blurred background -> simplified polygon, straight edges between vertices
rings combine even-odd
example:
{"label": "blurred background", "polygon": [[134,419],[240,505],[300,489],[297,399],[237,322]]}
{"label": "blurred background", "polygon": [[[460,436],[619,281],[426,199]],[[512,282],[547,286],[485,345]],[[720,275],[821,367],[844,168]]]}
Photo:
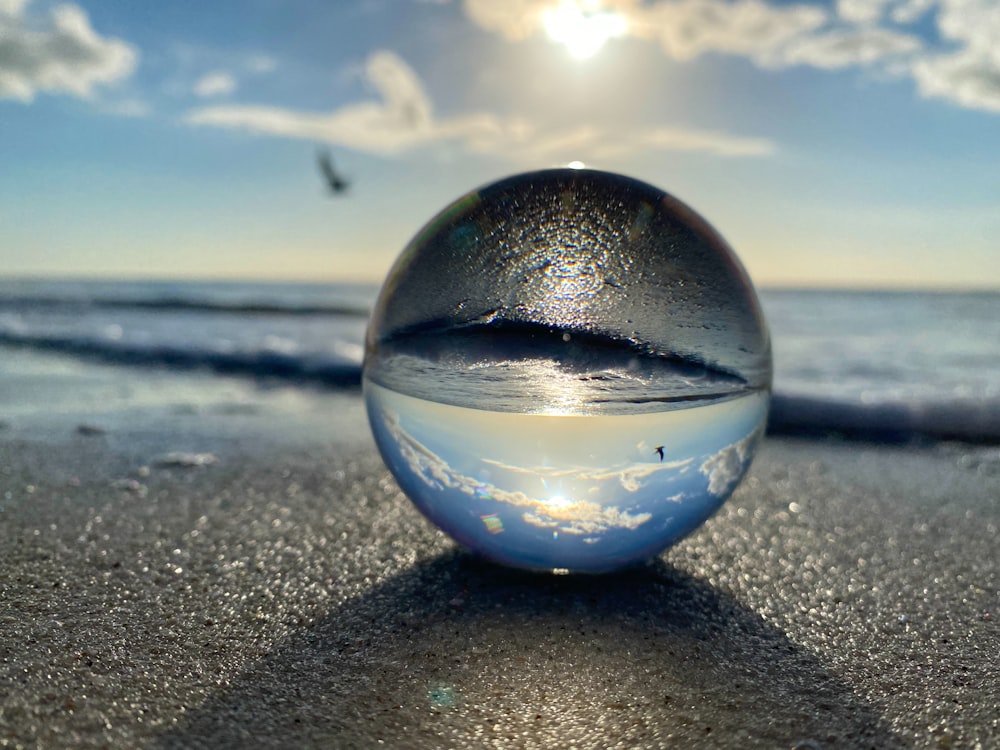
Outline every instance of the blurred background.
{"label": "blurred background", "polygon": [[[575,162],[628,174],[672,192],[708,218],[734,246],[759,286],[994,288],[1000,286],[1000,126],[1000,11],[992,0],[362,0],[228,0],[191,2],[0,0],[0,272],[5,276],[342,281],[380,281],[403,244],[439,209],[470,189],[509,173]],[[348,190],[332,193],[316,162],[325,149]]]}
{"label": "blurred background", "polygon": [[[762,294],[774,341],[776,376],[771,428],[835,430],[1000,441],[1000,8],[994,0],[260,0],[191,2],[0,0],[0,380],[0,410],[16,428],[19,413],[50,410],[85,363],[152,365],[352,387],[360,383],[365,325],[378,286],[406,242],[443,207],[476,187],[513,173],[567,164],[621,172],[671,192],[702,214],[732,243]],[[106,369],[94,377],[115,382],[121,375]]]}

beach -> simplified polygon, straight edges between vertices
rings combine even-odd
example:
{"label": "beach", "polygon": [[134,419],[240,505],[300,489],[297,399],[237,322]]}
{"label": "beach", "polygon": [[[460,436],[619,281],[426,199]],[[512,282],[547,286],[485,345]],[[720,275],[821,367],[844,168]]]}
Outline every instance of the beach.
{"label": "beach", "polygon": [[0,0],[0,519],[0,750],[439,750],[1000,750],[1000,128],[1000,0],[273,0],[197,3]]}
{"label": "beach", "polygon": [[[987,748],[999,745],[1000,561],[995,551],[1000,512],[1000,452],[995,445],[920,441],[890,445],[823,437],[767,437],[746,480],[708,524],[646,566],[605,576],[531,574],[478,561],[429,525],[399,490],[373,447],[358,389],[331,391],[152,368],[118,368],[66,359],[61,372],[39,353],[8,372],[0,446],[0,695],[0,744],[10,747],[536,747]],[[44,409],[59,392],[74,408]]]}

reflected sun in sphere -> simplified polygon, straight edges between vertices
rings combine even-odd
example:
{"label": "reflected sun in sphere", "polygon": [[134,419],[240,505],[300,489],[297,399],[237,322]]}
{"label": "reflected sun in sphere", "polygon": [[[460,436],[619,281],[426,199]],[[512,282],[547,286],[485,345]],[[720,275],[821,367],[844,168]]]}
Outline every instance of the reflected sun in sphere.
{"label": "reflected sun in sphere", "polygon": [[601,10],[599,2],[580,0],[567,0],[543,14],[543,23],[546,32],[551,39],[566,46],[571,55],[577,59],[586,59],[595,55],[609,39],[622,36],[626,29],[625,19],[617,13]]}
{"label": "reflected sun in sphere", "polygon": [[[771,378],[769,338],[752,287],[726,243],[686,205],[653,186],[612,173],[564,168],[517,175],[484,187],[444,208],[402,253],[385,284],[370,318],[363,376],[366,407],[375,442],[401,489],[427,518],[463,546],[495,562],[527,569],[600,573],[644,563],[697,528],[722,505],[746,472],[766,424]],[[699,283],[675,284],[694,273]]]}

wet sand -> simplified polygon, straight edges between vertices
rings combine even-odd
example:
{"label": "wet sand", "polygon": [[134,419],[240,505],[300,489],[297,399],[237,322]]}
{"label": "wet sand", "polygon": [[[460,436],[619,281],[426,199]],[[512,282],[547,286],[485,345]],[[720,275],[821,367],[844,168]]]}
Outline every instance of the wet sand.
{"label": "wet sand", "polygon": [[1000,554],[1000,449],[956,444],[901,447],[825,440],[767,439],[746,483],[705,527],[647,567],[606,577],[536,575],[496,568],[462,552],[425,522],[401,494],[374,451],[358,396],[242,390],[196,399],[40,417],[20,412],[0,432],[0,745],[49,748],[436,747],[988,748],[1000,746]]}

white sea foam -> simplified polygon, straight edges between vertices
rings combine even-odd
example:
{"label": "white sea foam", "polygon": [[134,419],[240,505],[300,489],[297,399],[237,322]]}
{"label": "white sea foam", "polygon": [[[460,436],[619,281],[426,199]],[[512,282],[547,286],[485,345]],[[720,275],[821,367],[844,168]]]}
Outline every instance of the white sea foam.
{"label": "white sea foam", "polygon": [[[775,359],[775,415],[780,426],[824,425],[839,431],[893,429],[972,438],[1000,428],[1000,293],[893,293],[821,291],[764,291],[761,296],[771,329]],[[122,365],[161,365],[212,369],[226,373],[314,380],[336,388],[359,384],[367,311],[376,293],[375,286],[247,283],[40,281],[4,280],[0,282],[0,347],[28,348],[96,358]]]}

